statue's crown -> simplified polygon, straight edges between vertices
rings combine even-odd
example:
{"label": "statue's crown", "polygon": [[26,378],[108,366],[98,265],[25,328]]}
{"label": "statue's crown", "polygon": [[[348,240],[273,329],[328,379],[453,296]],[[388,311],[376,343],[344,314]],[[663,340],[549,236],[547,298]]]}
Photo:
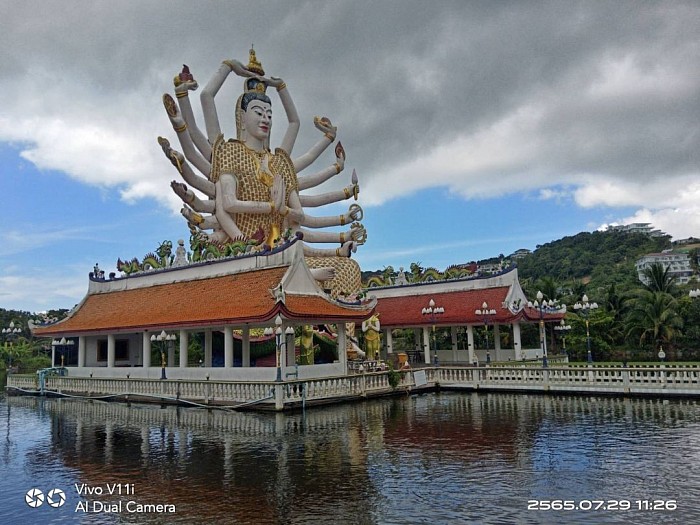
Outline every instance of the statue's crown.
{"label": "statue's crown", "polygon": [[[244,83],[244,92],[252,92],[265,93],[267,86],[265,82],[257,78],[247,78]],[[251,45],[249,52],[249,63],[245,68],[259,76],[264,76],[264,70],[261,63],[257,60],[255,52]]]}

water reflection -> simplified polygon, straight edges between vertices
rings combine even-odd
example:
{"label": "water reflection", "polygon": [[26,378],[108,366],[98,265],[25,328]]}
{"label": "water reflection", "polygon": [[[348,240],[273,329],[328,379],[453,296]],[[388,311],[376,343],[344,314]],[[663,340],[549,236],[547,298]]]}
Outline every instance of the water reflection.
{"label": "water reflection", "polygon": [[[18,499],[1,503],[15,519],[35,523],[38,516],[47,521],[148,523],[482,523],[628,523],[632,518],[630,512],[581,512],[527,511],[528,499],[678,499],[678,511],[662,513],[634,512],[637,523],[672,523],[700,518],[692,493],[700,490],[700,405],[690,401],[623,400],[608,398],[563,398],[502,394],[441,394],[375,401],[310,410],[303,414],[234,413],[141,405],[13,397],[0,401],[3,440],[2,465],[15,479],[0,482]],[[175,515],[148,514],[90,515],[74,512],[78,500],[100,501],[136,500],[140,504],[175,504]],[[65,487],[69,503],[61,509],[30,509],[23,504],[24,493],[34,485]],[[134,484],[135,494],[78,497],[73,483],[97,487]]]}

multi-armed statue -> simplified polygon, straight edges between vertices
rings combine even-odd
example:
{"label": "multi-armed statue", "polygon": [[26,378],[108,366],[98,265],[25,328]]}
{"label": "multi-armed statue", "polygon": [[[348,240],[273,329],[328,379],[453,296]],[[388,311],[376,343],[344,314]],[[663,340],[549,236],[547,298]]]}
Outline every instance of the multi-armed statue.
{"label": "multi-armed statue", "polygon": [[[276,246],[283,239],[301,233],[303,238],[305,259],[317,279],[336,296],[356,293],[361,287],[359,266],[349,257],[366,238],[366,231],[360,223],[363,213],[360,205],[353,203],[345,214],[313,217],[306,210],[358,196],[359,188],[354,170],[351,184],[340,190],[322,194],[306,195],[302,191],[314,188],[344,170],[345,152],[340,142],[335,147],[336,163],[317,172],[304,176],[296,175],[312,164],[327,147],[335,141],[337,130],[328,118],[314,117],[314,125],[324,136],[304,154],[294,159],[292,152],[300,126],[300,120],[286,84],[280,78],[267,77],[252,48],[247,67],[237,60],[225,60],[200,94],[206,130],[206,136],[197,126],[188,94],[199,87],[186,65],[174,79],[177,102],[168,94],[163,96],[164,104],[184,154],[174,150],[166,139],[158,138],[163,150],[188,185],[173,180],[171,186],[185,204],[182,211],[195,237],[220,246],[242,241],[259,249]],[[244,91],[235,105],[237,138],[227,140],[223,139],[214,98],[231,72],[244,78]],[[272,120],[271,101],[266,92],[269,87],[275,87],[287,117],[288,125],[280,146],[271,152],[269,143]],[[312,247],[305,243],[339,243],[337,248]],[[319,231],[323,228],[347,225],[351,226],[345,231]],[[203,194],[202,199],[193,189]]]}

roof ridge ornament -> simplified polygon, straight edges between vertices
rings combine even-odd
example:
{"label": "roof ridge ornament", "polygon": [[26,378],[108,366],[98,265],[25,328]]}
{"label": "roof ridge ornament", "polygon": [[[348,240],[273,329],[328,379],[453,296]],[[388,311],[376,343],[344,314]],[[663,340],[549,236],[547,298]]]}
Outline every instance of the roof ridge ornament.
{"label": "roof ridge ornament", "polygon": [[285,304],[286,300],[286,295],[282,285],[282,283],[280,283],[276,288],[272,290],[272,294],[274,298],[276,303],[280,303]]}

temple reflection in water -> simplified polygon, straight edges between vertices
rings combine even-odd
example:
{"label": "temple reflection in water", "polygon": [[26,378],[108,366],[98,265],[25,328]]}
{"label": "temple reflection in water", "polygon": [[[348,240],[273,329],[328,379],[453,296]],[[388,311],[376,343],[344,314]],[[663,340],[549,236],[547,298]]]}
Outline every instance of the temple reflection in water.
{"label": "temple reflection in water", "polygon": [[[589,398],[565,398],[501,394],[446,394],[387,399],[311,410],[297,414],[250,413],[35,398],[7,398],[8,409],[35,412],[50,420],[50,446],[28,451],[29,467],[38,471],[55,462],[76,473],[81,482],[93,486],[117,483],[134,484],[138,503],[171,503],[177,505],[177,514],[168,521],[212,523],[226,516],[234,522],[277,523],[292,515],[320,522],[338,522],[338,516],[366,516],[366,522],[384,522],[385,513],[406,513],[406,501],[439,510],[443,519],[462,517],[493,497],[500,496],[501,504],[524,508],[525,501],[539,491],[553,493],[565,486],[578,490],[595,490],[598,469],[609,468],[605,455],[629,434],[692,425],[698,427],[700,411],[696,402]],[[652,457],[668,445],[646,438],[644,453]],[[529,494],[511,493],[527,480]],[[482,492],[492,486],[492,496]],[[616,457],[624,465],[625,456]]]}

